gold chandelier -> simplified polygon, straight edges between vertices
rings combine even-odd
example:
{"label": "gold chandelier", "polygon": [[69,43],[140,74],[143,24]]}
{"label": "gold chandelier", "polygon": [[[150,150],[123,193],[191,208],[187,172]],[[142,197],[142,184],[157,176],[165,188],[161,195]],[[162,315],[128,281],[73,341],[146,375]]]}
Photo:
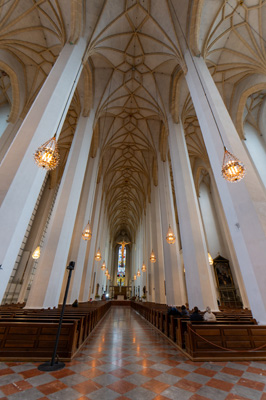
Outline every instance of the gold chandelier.
{"label": "gold chandelier", "polygon": [[34,259],[38,259],[40,256],[40,246],[37,246],[32,255],[33,260]]}
{"label": "gold chandelier", "polygon": [[60,156],[59,155],[58,148],[56,140],[55,136],[49,140],[43,144],[43,145],[38,148],[34,155],[34,158],[35,162],[39,167],[44,168],[49,171],[55,169],[59,163]]}
{"label": "gold chandelier", "polygon": [[210,265],[213,265],[213,259],[209,252],[208,253],[208,260]]}
{"label": "gold chandelier", "polygon": [[167,233],[166,240],[169,244],[174,244],[176,239],[176,238],[171,228],[170,224],[169,223],[169,228]]}
{"label": "gold chandelier", "polygon": [[99,248],[95,256],[95,260],[98,261],[100,261],[102,257],[101,256],[100,248]]}
{"label": "gold chandelier", "polygon": [[150,256],[150,259],[151,263],[155,263],[156,261],[156,257],[153,251],[153,249]]}
{"label": "gold chandelier", "polygon": [[245,175],[245,168],[243,163],[241,162],[231,153],[224,146],[224,155],[222,169],[222,175],[227,181],[232,182],[237,182],[241,180]]}
{"label": "gold chandelier", "polygon": [[88,222],[88,223],[84,229],[82,233],[82,238],[83,240],[88,241],[91,239],[92,235],[91,227],[89,221]]}
{"label": "gold chandelier", "polygon": [[106,269],[105,274],[107,277],[109,274],[108,269]]}
{"label": "gold chandelier", "polygon": [[143,268],[141,268],[143,272],[146,272],[146,264],[145,266],[144,261],[142,267]]}
{"label": "gold chandelier", "polygon": [[135,273],[134,275],[134,280],[138,279],[137,278],[137,275]]}
{"label": "gold chandelier", "polygon": [[101,270],[105,270],[106,266],[106,265],[105,261],[104,261],[101,267]]}
{"label": "gold chandelier", "polygon": [[111,280],[111,277],[109,273],[108,276],[108,280]]}
{"label": "gold chandelier", "polygon": [[137,275],[138,277],[142,275],[141,274],[138,268]]}

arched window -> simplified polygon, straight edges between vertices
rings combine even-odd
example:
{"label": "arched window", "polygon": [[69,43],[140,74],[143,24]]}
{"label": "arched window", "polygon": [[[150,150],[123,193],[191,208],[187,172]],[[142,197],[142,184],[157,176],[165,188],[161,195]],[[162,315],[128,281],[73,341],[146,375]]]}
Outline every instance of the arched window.
{"label": "arched window", "polygon": [[123,247],[123,252],[122,249],[122,245],[120,245],[118,251],[118,258],[117,277],[117,285],[124,286],[125,286],[125,277],[126,259],[126,246]]}

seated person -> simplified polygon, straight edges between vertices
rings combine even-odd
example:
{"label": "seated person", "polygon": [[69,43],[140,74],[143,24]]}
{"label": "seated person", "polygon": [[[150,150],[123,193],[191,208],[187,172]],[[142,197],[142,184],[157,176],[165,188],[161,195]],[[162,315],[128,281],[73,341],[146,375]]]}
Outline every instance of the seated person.
{"label": "seated person", "polygon": [[181,308],[181,312],[182,316],[189,316],[189,312],[184,304],[183,306],[182,304]]}
{"label": "seated person", "polygon": [[206,311],[203,317],[204,320],[207,321],[216,321],[216,317],[211,311],[210,307],[208,305],[206,308]]}
{"label": "seated person", "polygon": [[181,317],[182,315],[177,309],[175,306],[169,306],[167,311],[168,315],[172,315],[177,317]]}
{"label": "seated person", "polygon": [[190,316],[190,320],[193,321],[202,321],[203,319],[202,315],[199,312],[199,311],[198,307],[194,307],[192,314]]}

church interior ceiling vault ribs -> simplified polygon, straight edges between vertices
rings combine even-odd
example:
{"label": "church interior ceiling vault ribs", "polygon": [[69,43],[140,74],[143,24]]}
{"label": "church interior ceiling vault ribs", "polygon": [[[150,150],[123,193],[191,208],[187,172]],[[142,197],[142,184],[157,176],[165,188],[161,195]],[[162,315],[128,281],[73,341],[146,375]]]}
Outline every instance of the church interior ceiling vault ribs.
{"label": "church interior ceiling vault ribs", "polygon": [[[91,297],[98,283],[101,289],[116,283],[118,242],[127,241],[128,258],[127,286],[133,285],[148,288],[149,301],[191,303],[193,287],[188,284],[194,274],[200,282],[201,292],[207,280],[211,296],[198,301],[199,306],[215,305],[220,296],[213,269],[209,269],[207,253],[211,252],[214,258],[220,254],[230,261],[237,299],[246,307],[254,307],[247,288],[249,266],[242,267],[243,257],[251,263],[258,258],[250,283],[253,291],[260,283],[255,279],[262,269],[261,263],[263,240],[241,249],[242,243],[249,241],[248,234],[238,239],[236,229],[240,226],[247,230],[248,220],[243,216],[248,210],[246,203],[236,205],[233,213],[230,203],[240,196],[249,196],[256,217],[253,227],[265,239],[265,188],[266,88],[266,0],[86,0],[0,0],[0,94],[1,118],[0,157],[2,164],[1,203],[4,211],[27,150],[33,154],[37,147],[56,134],[60,156],[59,166],[46,174],[42,172],[25,172],[23,180],[42,181],[37,196],[15,212],[17,220],[16,229],[8,228],[3,235],[3,271],[5,288],[1,296],[4,301],[24,301],[36,273],[35,283],[42,279],[37,267],[42,265],[42,257],[33,264],[30,255],[41,241],[47,261],[56,247],[48,249],[55,225],[64,232],[63,216],[59,217],[60,197],[69,176],[73,174],[75,180],[81,180],[71,233],[65,257],[78,256],[82,229],[90,221],[95,242],[86,243],[76,297],[84,299],[85,293]],[[52,74],[56,67],[61,74],[73,74],[72,82],[66,95],[55,94],[60,107],[48,116],[54,131],[47,129],[45,139],[38,139],[38,123],[35,132],[21,133],[31,112],[33,120],[40,120],[46,109],[37,106],[39,97],[48,104],[52,86],[57,87]],[[222,166],[223,142],[247,167],[246,177],[239,184],[221,183],[214,170],[216,164]],[[92,120],[86,136],[91,136],[83,175],[76,174],[70,158],[82,119]],[[189,162],[186,167],[185,151],[174,153],[171,136],[176,126],[182,127]],[[100,247],[112,278],[106,282],[99,274],[93,256]],[[79,69],[67,73],[69,54],[84,43]],[[205,107],[210,108],[210,117],[206,118],[199,111],[200,89],[207,100]],[[203,130],[208,123],[219,130],[212,144]],[[164,245],[169,223],[177,238],[175,245]],[[95,194],[89,193],[93,162],[97,163]],[[149,270],[134,284],[133,277],[145,260]],[[85,195],[91,202],[86,218],[80,219]],[[229,132],[231,124],[222,120],[226,111],[230,117],[237,135]],[[178,278],[179,297],[175,295],[169,282]],[[148,260],[153,249],[158,259],[154,266]],[[51,277],[64,284],[63,274],[51,273]],[[212,107],[218,97],[225,109]],[[214,93],[207,86],[211,79],[218,91]],[[187,250],[187,236],[193,242],[192,251]],[[266,298],[258,300],[263,304],[259,312],[265,312]],[[192,177],[193,185],[188,189],[187,178]],[[191,196],[198,199],[190,209]],[[24,212],[25,222],[20,221],[20,211]],[[64,260],[58,256],[51,264]],[[181,194],[187,197],[187,209]],[[12,244],[8,251],[5,240]],[[88,294],[84,287],[87,283],[90,288]],[[37,169],[32,160],[31,170]],[[45,201],[51,206],[47,212]],[[201,236],[199,245],[195,235]],[[63,238],[58,234],[58,244]],[[200,253],[198,246],[207,254]]]}

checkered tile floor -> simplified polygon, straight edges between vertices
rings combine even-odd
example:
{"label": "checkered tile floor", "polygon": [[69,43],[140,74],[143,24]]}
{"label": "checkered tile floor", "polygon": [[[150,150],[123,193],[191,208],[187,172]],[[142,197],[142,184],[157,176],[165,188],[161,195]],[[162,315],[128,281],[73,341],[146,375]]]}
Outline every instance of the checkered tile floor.
{"label": "checkered tile floor", "polygon": [[169,399],[188,400],[242,400],[246,399],[255,400],[266,400],[266,362],[190,362],[166,340],[130,308],[116,307],[111,310],[99,325],[83,347],[79,355],[62,370],[55,372],[41,372],[37,369],[38,363],[0,363],[0,400],[111,400],[115,399],[124,400],[165,400]]}

